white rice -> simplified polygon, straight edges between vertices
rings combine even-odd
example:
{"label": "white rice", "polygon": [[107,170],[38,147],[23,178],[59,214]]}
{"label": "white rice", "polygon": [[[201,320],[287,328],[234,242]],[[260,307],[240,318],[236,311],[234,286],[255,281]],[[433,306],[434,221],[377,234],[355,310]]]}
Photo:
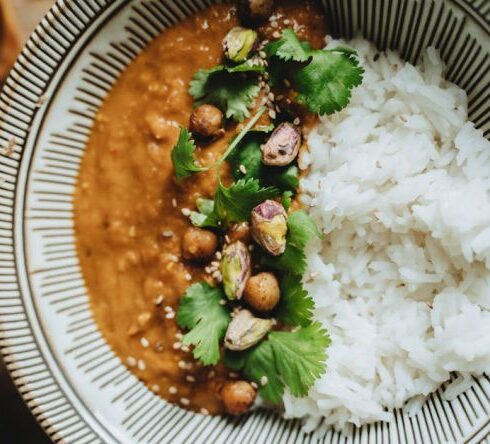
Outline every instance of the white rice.
{"label": "white rice", "polygon": [[[471,377],[490,370],[490,144],[467,119],[467,99],[464,91],[444,80],[442,63],[436,51],[429,49],[421,66],[417,68],[403,61],[394,53],[380,54],[366,41],[357,39],[350,43],[359,53],[365,72],[363,85],[354,91],[350,105],[340,113],[323,118],[309,137],[309,152],[301,157],[302,168],[310,167],[310,173],[302,180],[303,200],[326,236],[324,241],[313,242],[309,248],[306,286],[316,303],[315,317],[330,331],[332,344],[329,350],[328,371],[314,386],[307,397],[300,399],[284,394],[286,417],[303,417],[305,430],[315,429],[321,421],[323,430],[330,425],[345,430],[350,425],[392,419],[391,409],[404,406],[409,413],[415,413],[429,394],[450,378],[450,371],[460,372],[461,376],[447,391],[446,398],[452,399],[471,384]],[[346,43],[331,41],[330,46]]]}

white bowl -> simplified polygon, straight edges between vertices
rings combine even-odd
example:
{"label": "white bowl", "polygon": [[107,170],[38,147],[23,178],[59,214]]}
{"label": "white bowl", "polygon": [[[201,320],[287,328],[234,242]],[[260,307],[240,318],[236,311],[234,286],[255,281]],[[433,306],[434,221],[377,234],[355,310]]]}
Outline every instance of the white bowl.
{"label": "white bowl", "polygon": [[[58,0],[30,38],[7,80],[0,99],[1,107],[0,138],[3,147],[15,148],[13,156],[1,156],[0,213],[0,346],[11,375],[35,416],[53,439],[79,443],[181,442],[217,443],[354,442],[358,443],[453,442],[488,442],[490,431],[490,379],[485,376],[475,380],[471,388],[450,402],[443,399],[440,390],[431,397],[417,416],[410,418],[397,410],[394,423],[365,426],[346,438],[331,430],[323,437],[302,433],[299,421],[284,421],[270,411],[260,410],[239,419],[203,416],[185,411],[155,396],[125,368],[101,335],[93,320],[74,245],[72,196],[80,162],[96,110],[118,75],[137,53],[163,29],[212,2],[201,0]],[[448,66],[447,77],[467,90],[470,101],[470,118],[489,136],[490,129],[490,0],[323,0],[334,36],[351,37],[359,29],[382,49],[388,47],[399,50],[403,57],[415,62],[425,46],[438,46]]]}

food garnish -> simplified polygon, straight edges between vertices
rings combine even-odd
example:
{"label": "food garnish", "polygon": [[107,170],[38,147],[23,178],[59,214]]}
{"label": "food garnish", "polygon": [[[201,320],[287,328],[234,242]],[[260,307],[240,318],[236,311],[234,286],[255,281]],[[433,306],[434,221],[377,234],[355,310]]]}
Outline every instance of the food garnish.
{"label": "food garnish", "polygon": [[225,293],[229,300],[241,299],[246,283],[251,273],[251,260],[249,251],[245,244],[240,241],[237,241],[228,245],[223,249],[221,262],[220,263],[220,269]]}
{"label": "food garnish", "polygon": [[274,256],[278,256],[284,253],[286,247],[287,221],[287,214],[283,206],[278,202],[271,200],[266,200],[252,210],[251,217],[251,232],[254,239],[261,246],[269,253]]}
{"label": "food garnish", "polygon": [[284,166],[288,165],[294,161],[298,154],[301,143],[301,134],[296,126],[288,122],[282,122],[274,131],[266,143],[261,146],[262,156],[262,164],[273,166]]}
{"label": "food garnish", "polygon": [[253,30],[240,27],[234,27],[228,32],[223,41],[223,48],[225,57],[232,62],[238,63],[246,61],[249,57],[252,51],[256,48],[258,36],[256,32]]}
{"label": "food garnish", "polygon": [[[203,282],[190,286],[180,301],[177,318],[178,326],[189,329],[181,343],[194,346],[193,355],[205,365],[216,364],[220,359],[220,344],[224,346],[223,362],[226,367],[242,372],[253,384],[246,381],[227,382],[220,393],[228,413],[237,414],[245,412],[254,401],[257,387],[264,400],[279,404],[286,386],[294,396],[305,396],[318,377],[326,371],[326,350],[330,342],[327,332],[318,322],[313,322],[314,302],[302,285],[302,277],[306,269],[306,247],[310,240],[321,235],[312,219],[304,210],[289,212],[299,183],[299,170],[296,162],[302,139],[298,118],[287,119],[263,126],[258,123],[266,109],[260,106],[236,136],[231,138],[223,155],[211,165],[200,165],[195,158],[196,144],[184,127],[172,154],[177,181],[203,171],[214,170],[217,178],[217,189],[212,199],[197,198],[196,203],[197,211],[190,212],[190,222],[197,227],[207,227],[210,231],[195,228],[187,243],[213,231],[223,245],[221,252],[216,253],[219,270],[212,274],[216,287]],[[265,46],[266,56],[256,57],[257,32],[237,26],[229,32],[223,42],[226,64],[197,72],[191,82],[189,91],[198,107],[190,125],[198,136],[213,137],[222,129],[218,113],[211,115],[205,107],[218,108],[232,121],[242,121],[250,115],[265,78],[270,78],[272,85],[281,76],[288,75],[296,93],[296,101],[305,105],[311,111],[321,114],[332,113],[347,105],[353,87],[362,82],[362,71],[353,52],[341,48],[332,50],[315,50],[306,42],[301,42],[292,29],[285,30],[280,39]],[[249,1],[240,3],[250,19],[261,17],[262,11],[268,10],[270,1]],[[216,246],[205,239],[206,248],[192,250],[184,243],[184,256],[193,259],[208,257]],[[234,182],[224,185],[221,166],[226,160],[229,164]],[[245,237],[236,236],[241,225],[245,227]],[[254,248],[249,235],[249,228],[253,239],[260,248]],[[279,118],[277,113],[268,112],[273,121]],[[209,117],[209,122],[199,120],[200,116]],[[252,277],[252,269],[259,271]]]}
{"label": "food garnish", "polygon": [[189,129],[194,135],[205,138],[215,138],[224,135],[223,122],[224,117],[222,111],[213,105],[205,104],[194,109],[190,118]]}
{"label": "food garnish", "polygon": [[274,0],[239,0],[238,3],[239,14],[242,20],[246,23],[253,23],[265,20],[272,14],[274,4]]}
{"label": "food garnish", "polygon": [[228,327],[225,337],[224,344],[227,349],[234,351],[242,351],[250,348],[262,340],[271,329],[275,323],[270,319],[263,319],[256,317],[248,310],[243,309],[234,313],[233,318]]}
{"label": "food garnish", "polygon": [[184,234],[182,240],[182,254],[184,259],[200,261],[208,259],[212,257],[216,251],[218,243],[218,240],[216,234],[210,231],[194,227],[189,227]]}
{"label": "food garnish", "polygon": [[194,346],[193,353],[194,357],[205,365],[213,365],[217,364],[220,358],[220,341],[224,338],[228,324],[231,318],[229,309],[219,303],[224,297],[223,291],[218,287],[213,287],[203,281],[190,286],[180,300],[177,316],[177,323],[180,327],[189,329],[189,332],[183,336],[182,343],[188,346]]}

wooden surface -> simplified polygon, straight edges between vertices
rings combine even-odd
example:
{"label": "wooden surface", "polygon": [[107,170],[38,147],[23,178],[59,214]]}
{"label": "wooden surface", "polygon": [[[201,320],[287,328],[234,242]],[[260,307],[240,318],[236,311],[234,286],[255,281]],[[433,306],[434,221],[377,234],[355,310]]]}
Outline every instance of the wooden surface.
{"label": "wooden surface", "polygon": [[[11,381],[0,356],[0,444],[47,444],[51,442],[43,432],[26,406]],[[8,24],[8,29],[3,34],[8,36],[7,41],[0,46],[0,70],[7,70],[9,65],[15,59],[17,51],[30,34],[52,3],[52,0],[0,0],[0,5],[5,14],[3,22]]]}

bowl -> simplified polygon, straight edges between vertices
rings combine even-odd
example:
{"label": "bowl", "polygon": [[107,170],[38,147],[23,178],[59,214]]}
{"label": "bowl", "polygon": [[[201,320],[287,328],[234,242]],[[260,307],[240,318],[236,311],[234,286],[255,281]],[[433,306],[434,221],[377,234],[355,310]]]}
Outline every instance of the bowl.
{"label": "bowl", "polygon": [[[131,374],[112,351],[94,323],[74,244],[72,197],[79,166],[97,109],[125,66],[161,31],[213,2],[209,0],[58,0],[35,30],[15,64],[1,94],[0,138],[2,146],[0,196],[0,346],[11,376],[32,412],[54,441],[85,443],[179,443],[237,442],[248,443],[322,442],[390,443],[421,442],[490,442],[490,379],[486,376],[474,379],[470,388],[455,399],[448,401],[442,396],[443,386],[431,396],[417,415],[410,417],[398,410],[392,423],[379,423],[356,429],[346,437],[330,429],[325,433],[303,433],[299,420],[286,421],[270,410],[260,409],[240,418],[210,417],[185,411],[158,398]],[[446,77],[466,90],[469,98],[469,116],[488,138],[490,129],[490,2],[484,0],[323,0],[331,32],[336,37],[352,37],[360,32],[380,49],[393,48],[404,58],[416,64],[425,46],[437,46],[447,66]]]}

